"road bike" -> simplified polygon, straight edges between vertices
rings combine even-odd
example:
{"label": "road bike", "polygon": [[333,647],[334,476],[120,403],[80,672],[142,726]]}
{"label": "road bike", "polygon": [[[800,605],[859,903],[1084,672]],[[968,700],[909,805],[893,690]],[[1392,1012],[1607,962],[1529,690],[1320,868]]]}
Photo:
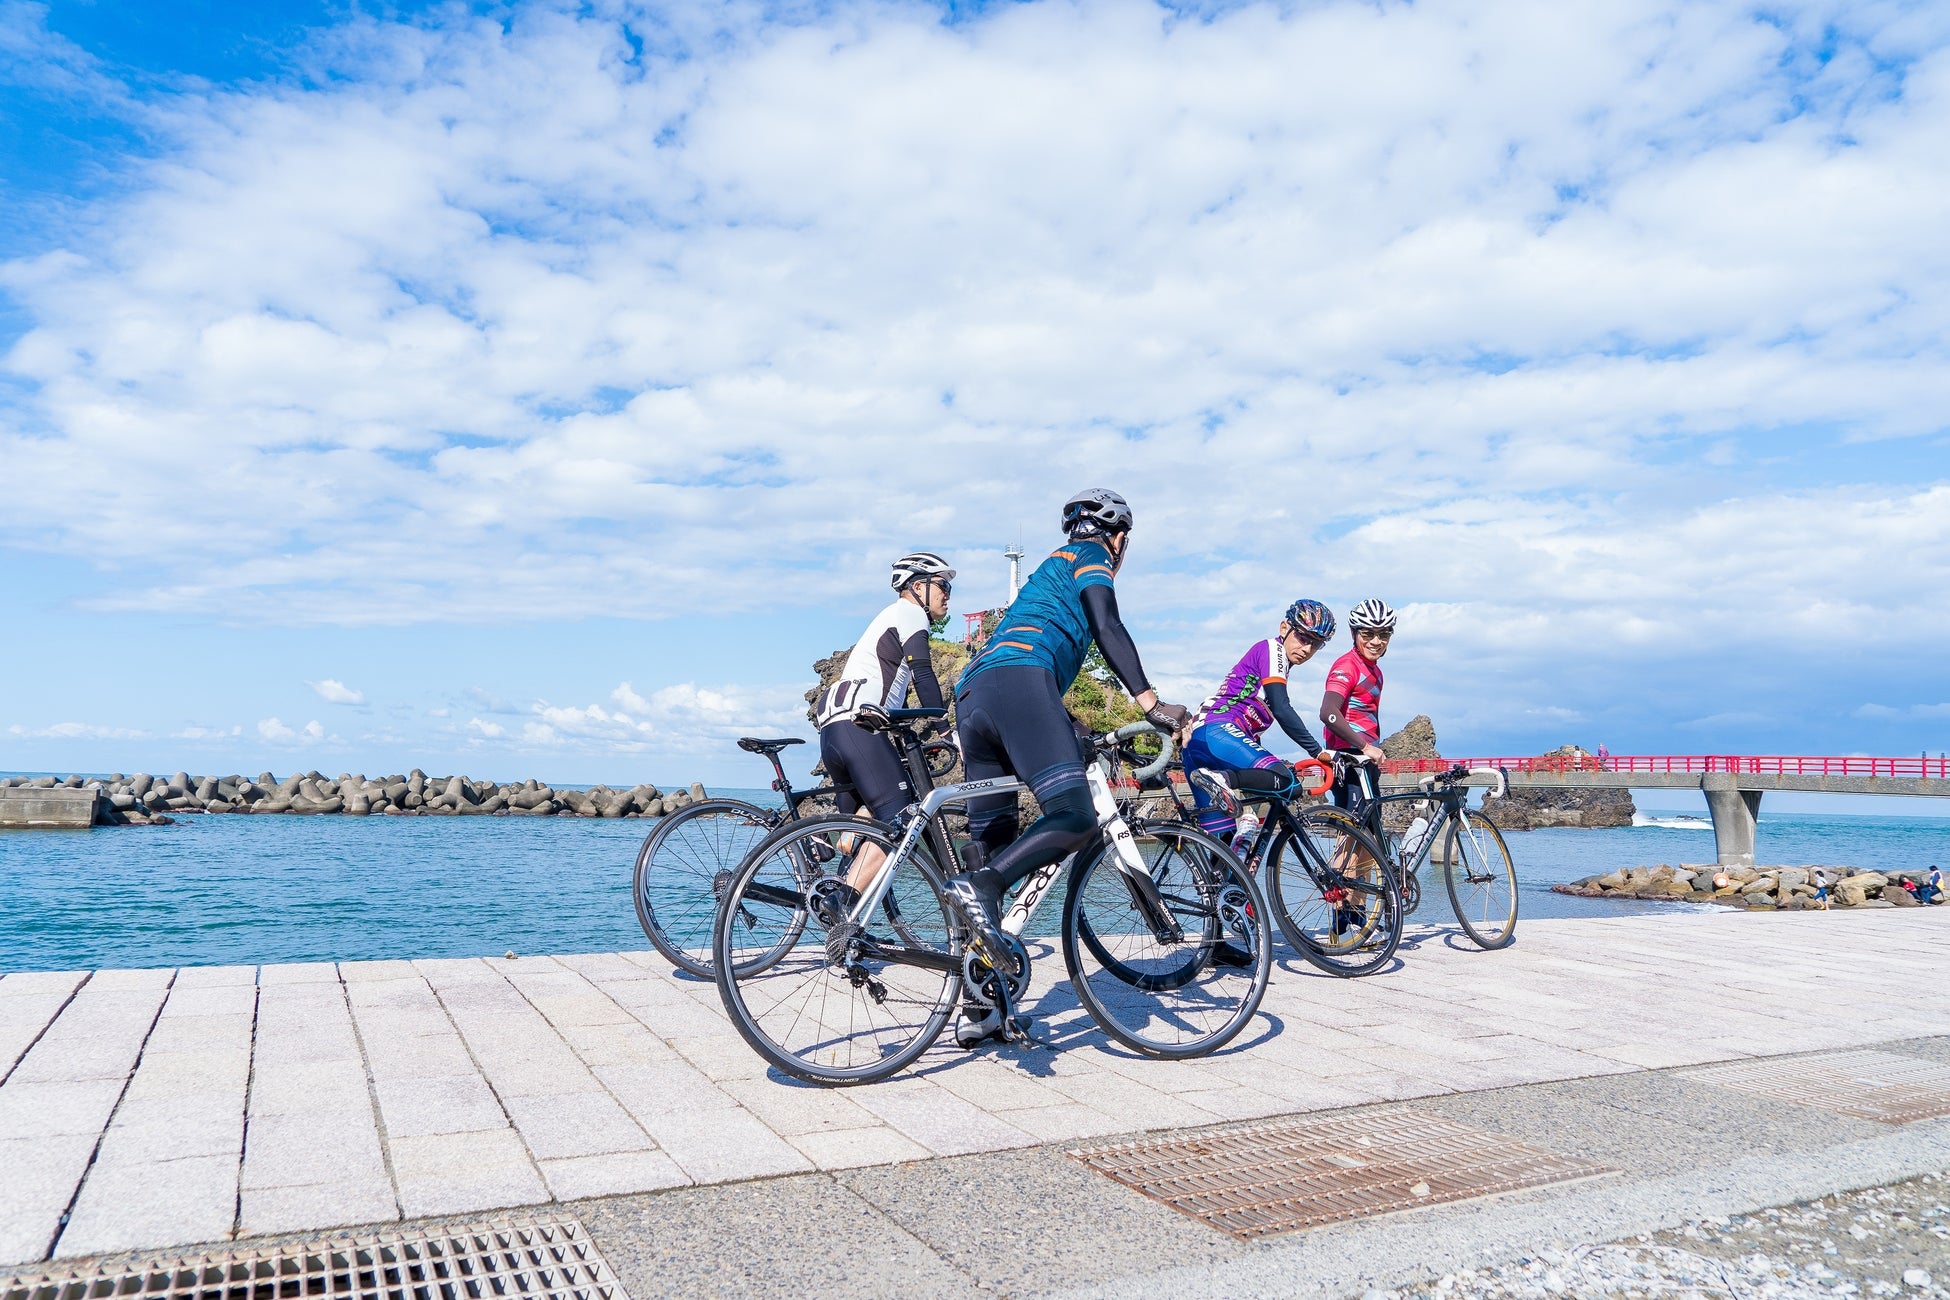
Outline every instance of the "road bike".
{"label": "road bike", "polygon": [[[1508,790],[1507,773],[1495,768],[1469,768],[1459,764],[1419,778],[1417,789],[1389,794],[1379,793],[1372,761],[1338,752],[1333,760],[1337,779],[1348,783],[1359,816],[1375,838],[1391,848],[1390,857],[1401,878],[1403,915],[1414,914],[1421,902],[1421,867],[1430,860],[1442,862],[1446,887],[1455,915],[1466,935],[1482,949],[1501,949],[1513,943],[1519,908],[1518,886],[1513,861],[1499,829],[1483,811],[1468,808],[1469,778],[1486,777],[1495,782],[1484,800],[1503,797]],[[1383,831],[1383,810],[1387,804],[1408,804],[1417,817],[1400,835]]]}
{"label": "road bike", "polygon": [[[1072,857],[1034,872],[1007,907],[1001,923],[1010,951],[990,955],[971,935],[943,880],[963,867],[957,843],[942,822],[947,809],[973,797],[1018,792],[1026,786],[1011,776],[936,787],[892,825],[839,815],[807,818],[774,831],[745,858],[729,887],[714,930],[714,963],[720,996],[737,1031],[760,1056],[787,1075],[823,1085],[861,1084],[890,1077],[927,1052],[959,1010],[979,1020],[998,1016],[1005,1038],[1023,1042],[1027,1032],[1017,1015],[1031,978],[1028,938],[1056,938],[1075,998],[1110,1039],[1137,1053],[1176,1060],[1208,1054],[1230,1042],[1256,1014],[1270,974],[1271,925],[1259,885],[1222,843],[1180,821],[1128,820],[1111,793],[1120,772],[1150,777],[1170,759],[1169,739],[1154,760],[1138,753],[1138,736],[1159,734],[1143,722],[1089,739],[1088,779],[1100,822],[1098,836]],[[853,855],[871,844],[887,858],[865,893],[853,897],[842,881]],[[1034,929],[1037,911],[1067,867],[1068,883],[1054,936]],[[912,746],[906,725],[938,711],[888,710],[885,724],[903,750]]]}
{"label": "road bike", "polygon": [[[699,801],[660,819],[642,841],[633,868],[632,895],[639,923],[654,948],[678,969],[702,978],[712,978],[711,929],[720,896],[734,869],[769,832],[806,814],[811,806],[853,790],[849,785],[831,784],[796,790],[784,770],[779,754],[788,747],[805,743],[801,738],[744,738],[736,741],[741,750],[768,758],[775,774],[770,787],[782,797],[783,806],[769,809],[741,799],[716,798]],[[910,767],[910,776],[925,781],[914,788],[923,789],[951,769],[958,755],[951,744],[937,740],[923,744],[918,769]]]}
{"label": "road bike", "polygon": [[[1404,913],[1397,865],[1365,822],[1345,810],[1322,804],[1303,804],[1302,795],[1319,795],[1328,787],[1300,788],[1268,769],[1244,769],[1223,773],[1196,768],[1187,777],[1236,820],[1246,805],[1262,805],[1259,824],[1236,849],[1248,871],[1261,880],[1282,934],[1303,959],[1326,973],[1343,977],[1368,975],[1386,966],[1400,943]],[[1189,820],[1192,814],[1179,803],[1180,815]]]}

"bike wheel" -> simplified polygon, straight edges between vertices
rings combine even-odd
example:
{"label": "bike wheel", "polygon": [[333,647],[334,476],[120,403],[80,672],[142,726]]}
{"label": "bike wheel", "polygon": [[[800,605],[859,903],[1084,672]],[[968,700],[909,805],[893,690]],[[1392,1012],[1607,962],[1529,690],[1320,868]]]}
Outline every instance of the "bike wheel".
{"label": "bike wheel", "polygon": [[1176,933],[1158,934],[1140,900],[1140,887],[1127,879],[1108,845],[1086,851],[1072,867],[1063,913],[1062,934],[1066,967],[1076,995],[1107,1035],[1130,1049],[1156,1057],[1183,1059],[1212,1053],[1235,1037],[1256,1014],[1270,977],[1272,936],[1266,903],[1256,880],[1218,840],[1186,826],[1147,826],[1139,843],[1147,873]]}
{"label": "bike wheel", "polygon": [[712,977],[711,942],[718,895],[738,865],[776,824],[776,815],[744,801],[711,798],[661,818],[645,838],[635,861],[632,892],[639,924],[655,949],[680,970],[705,978]]}
{"label": "bike wheel", "polygon": [[1500,832],[1485,815],[1462,808],[1451,822],[1445,841],[1445,877],[1449,895],[1460,925],[1471,940],[1484,949],[1501,949],[1513,942],[1519,907],[1518,887],[1513,862]]}
{"label": "bike wheel", "polygon": [[1398,874],[1383,848],[1357,818],[1338,808],[1314,807],[1295,816],[1299,834],[1283,829],[1268,851],[1270,893],[1276,919],[1289,944],[1309,962],[1326,973],[1346,977],[1370,974],[1388,963],[1400,942],[1403,920]]}
{"label": "bike wheel", "polygon": [[957,920],[943,893],[942,875],[922,843],[892,869],[897,873],[883,902],[865,928],[856,930],[844,917],[822,916],[809,894],[808,863],[825,863],[825,877],[842,875],[854,852],[869,843],[890,855],[898,837],[890,828],[847,815],[807,818],[780,828],[754,849],[734,875],[714,930],[714,963],[720,996],[737,1032],[769,1063],[795,1078],[826,1085],[858,1084],[890,1077],[922,1054],[935,1041],[959,1002],[962,982],[962,944]]}

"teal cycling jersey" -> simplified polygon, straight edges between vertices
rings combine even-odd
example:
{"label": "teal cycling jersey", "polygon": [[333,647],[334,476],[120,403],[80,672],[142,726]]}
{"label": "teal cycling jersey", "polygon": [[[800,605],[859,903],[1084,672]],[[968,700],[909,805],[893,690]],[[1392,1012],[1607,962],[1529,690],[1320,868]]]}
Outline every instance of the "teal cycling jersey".
{"label": "teal cycling jersey", "polygon": [[957,689],[958,697],[969,682],[990,668],[1008,665],[1043,667],[1054,674],[1060,690],[1066,690],[1078,675],[1093,639],[1080,594],[1091,586],[1113,587],[1115,562],[1108,548],[1096,540],[1070,541],[1051,554],[1033,572],[984,645],[962,674]]}

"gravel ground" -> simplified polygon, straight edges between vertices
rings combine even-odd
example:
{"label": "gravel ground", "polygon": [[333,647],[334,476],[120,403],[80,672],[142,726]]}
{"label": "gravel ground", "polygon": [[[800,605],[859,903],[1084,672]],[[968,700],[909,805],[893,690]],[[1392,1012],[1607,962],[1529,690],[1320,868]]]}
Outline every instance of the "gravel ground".
{"label": "gravel ground", "polygon": [[1520,1300],[1574,1296],[1658,1297],[1731,1297],[1735,1300],[1793,1300],[1813,1296],[1950,1297],[1950,1174],[1941,1174],[1743,1215],[1696,1220],[1676,1229],[1615,1243],[1549,1249],[1512,1263],[1454,1272],[1425,1285],[1370,1294],[1364,1300]]}

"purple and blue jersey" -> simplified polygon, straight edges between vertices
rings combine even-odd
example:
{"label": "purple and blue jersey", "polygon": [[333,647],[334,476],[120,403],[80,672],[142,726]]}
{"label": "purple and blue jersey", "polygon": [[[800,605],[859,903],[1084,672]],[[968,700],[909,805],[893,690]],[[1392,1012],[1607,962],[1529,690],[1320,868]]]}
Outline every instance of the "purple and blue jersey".
{"label": "purple and blue jersey", "polygon": [[1199,726],[1216,723],[1235,726],[1255,743],[1274,721],[1273,713],[1263,697],[1263,688],[1270,683],[1285,683],[1290,665],[1283,644],[1276,638],[1255,643],[1232,669],[1217,692],[1200,706],[1196,721]]}

